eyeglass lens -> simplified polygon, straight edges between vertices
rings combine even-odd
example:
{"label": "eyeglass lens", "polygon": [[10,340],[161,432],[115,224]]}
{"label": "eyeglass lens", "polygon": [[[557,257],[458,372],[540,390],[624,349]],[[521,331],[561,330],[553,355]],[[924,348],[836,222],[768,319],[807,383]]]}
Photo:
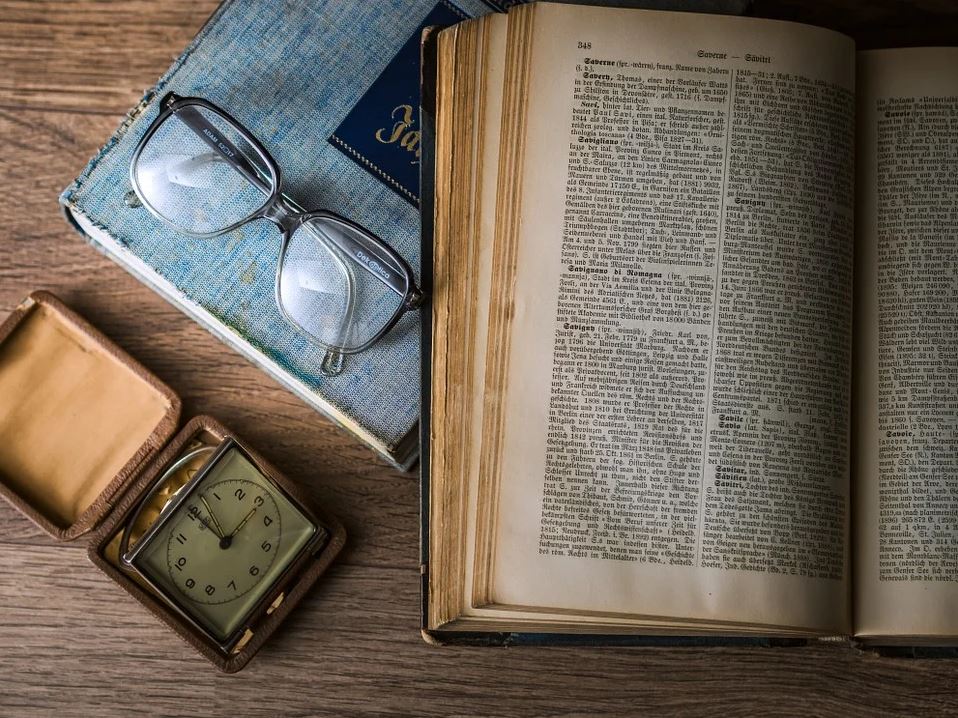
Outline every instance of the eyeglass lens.
{"label": "eyeglass lens", "polygon": [[196,105],[188,105],[172,113],[156,130],[144,145],[134,165],[133,176],[139,193],[148,206],[180,231],[193,234],[212,234],[236,225],[259,211],[268,200],[275,181],[266,160],[227,119],[212,110]]}
{"label": "eyeglass lens", "polygon": [[292,233],[280,270],[279,285],[280,300],[289,317],[323,344],[349,351],[355,351],[371,341],[393,318],[400,309],[407,290],[404,276],[388,257],[367,246],[368,238],[351,226],[332,218],[323,217],[307,220]]}

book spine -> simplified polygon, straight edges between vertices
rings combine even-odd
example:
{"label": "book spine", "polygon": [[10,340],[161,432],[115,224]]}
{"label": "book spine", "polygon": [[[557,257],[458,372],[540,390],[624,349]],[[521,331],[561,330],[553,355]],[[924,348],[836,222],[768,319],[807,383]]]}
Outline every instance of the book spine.
{"label": "book spine", "polygon": [[[428,28],[423,34],[421,45],[420,108],[420,122],[422,154],[420,160],[420,197],[421,287],[428,298],[433,296],[434,191],[435,181],[435,96],[437,72],[438,28]],[[421,308],[421,369],[420,373],[421,393],[420,442],[420,612],[421,636],[429,643],[438,644],[442,641],[428,632],[429,562],[429,510],[431,399],[432,305],[428,300]]]}

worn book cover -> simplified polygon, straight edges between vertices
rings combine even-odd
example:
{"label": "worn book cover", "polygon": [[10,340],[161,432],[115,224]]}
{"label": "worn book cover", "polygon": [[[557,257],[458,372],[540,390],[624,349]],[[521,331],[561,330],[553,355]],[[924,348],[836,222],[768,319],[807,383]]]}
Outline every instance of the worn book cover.
{"label": "worn book cover", "polygon": [[282,237],[269,221],[257,221],[214,239],[196,239],[175,232],[141,207],[133,206],[128,166],[137,143],[158,114],[158,101],[168,92],[208,99],[234,116],[264,143],[283,171],[284,191],[306,209],[329,209],[367,227],[391,245],[418,271],[420,266],[418,165],[420,152],[418,119],[419,39],[424,26],[452,24],[471,16],[503,9],[497,3],[472,0],[390,0],[375,3],[226,0],[161,79],[128,114],[116,132],[59,199],[68,216],[91,243],[333,421],[355,434],[393,464],[407,469],[419,453],[416,430],[419,414],[419,318],[411,312],[387,337],[363,353],[348,358],[342,375],[330,378],[319,372],[324,352],[280,315],[273,288]]}

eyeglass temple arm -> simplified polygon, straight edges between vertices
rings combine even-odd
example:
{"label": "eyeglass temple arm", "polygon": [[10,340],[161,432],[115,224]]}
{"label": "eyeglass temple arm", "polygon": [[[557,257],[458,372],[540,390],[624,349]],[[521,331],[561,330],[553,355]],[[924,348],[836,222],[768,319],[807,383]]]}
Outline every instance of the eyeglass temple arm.
{"label": "eyeglass temple arm", "polygon": [[[394,269],[395,260],[371,245],[364,245],[343,232],[331,233],[322,232],[321,237],[330,246],[354,258],[361,267],[398,295],[404,298],[405,309],[410,310],[419,308],[424,300],[424,294],[416,285],[410,271],[407,286],[405,274]],[[306,213],[302,207],[291,198],[284,194],[283,199],[291,209],[301,213]],[[377,262],[379,267],[386,272],[386,276],[375,270]]]}
{"label": "eyeglass temple arm", "polygon": [[250,160],[217,129],[209,123],[200,111],[190,105],[176,109],[176,116],[204,142],[232,167],[267,196],[272,190],[270,185],[263,178],[261,173]]}
{"label": "eyeglass temple arm", "polygon": [[[356,264],[396,294],[408,301],[413,293],[419,293],[413,285],[412,292],[404,274],[394,268],[396,262],[371,245],[362,243],[349,236],[349,232],[328,232],[310,225],[310,234],[334,252],[351,258],[351,264]],[[292,207],[298,210],[298,206],[284,195],[284,199],[290,202]]]}

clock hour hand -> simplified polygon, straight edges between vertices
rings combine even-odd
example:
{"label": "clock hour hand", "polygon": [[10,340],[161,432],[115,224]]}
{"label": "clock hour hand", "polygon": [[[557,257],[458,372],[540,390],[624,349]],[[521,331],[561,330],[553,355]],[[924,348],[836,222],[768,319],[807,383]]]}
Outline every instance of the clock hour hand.
{"label": "clock hour hand", "polygon": [[231,539],[236,535],[255,513],[258,507],[254,506],[242,520],[239,524],[227,538]]}
{"label": "clock hour hand", "polygon": [[215,527],[207,526],[222,540],[224,537],[224,532],[211,507],[204,496],[200,493],[200,498],[210,517]]}

